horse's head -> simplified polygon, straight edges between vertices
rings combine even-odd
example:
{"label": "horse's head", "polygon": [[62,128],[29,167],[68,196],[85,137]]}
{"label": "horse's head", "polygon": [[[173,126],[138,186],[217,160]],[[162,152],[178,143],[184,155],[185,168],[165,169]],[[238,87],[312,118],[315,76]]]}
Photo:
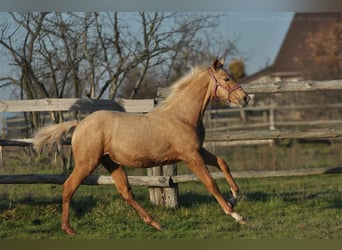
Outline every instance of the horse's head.
{"label": "horse's head", "polygon": [[209,75],[211,80],[210,83],[212,86],[212,94],[213,98],[217,98],[220,100],[230,103],[234,103],[241,106],[246,107],[250,99],[248,95],[241,87],[236,81],[223,67],[224,61],[222,60],[215,59],[212,64],[211,68],[209,70]]}

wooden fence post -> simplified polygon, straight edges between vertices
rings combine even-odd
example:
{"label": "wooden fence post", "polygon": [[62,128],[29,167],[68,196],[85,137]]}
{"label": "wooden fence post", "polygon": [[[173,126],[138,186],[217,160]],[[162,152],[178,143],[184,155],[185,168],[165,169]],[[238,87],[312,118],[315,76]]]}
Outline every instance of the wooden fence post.
{"label": "wooden fence post", "polygon": [[[6,115],[2,114],[2,120],[1,118],[2,122],[1,121],[2,125],[2,129],[1,134],[2,134],[1,139],[5,140],[6,131],[5,124],[6,120],[5,122],[5,116]],[[0,167],[4,167],[5,163],[4,165],[4,158],[3,154],[4,152],[4,148],[1,144],[0,146]]]}
{"label": "wooden fence post", "polygon": [[5,163],[4,165],[4,160],[3,156],[4,148],[3,146],[0,146],[0,167],[4,167]]}
{"label": "wooden fence post", "polygon": [[[169,183],[169,187],[149,187],[149,192],[150,200],[152,204],[157,205],[174,208],[178,207],[178,185],[174,183]],[[172,164],[168,165],[162,166],[150,168],[148,170],[148,176],[173,176],[177,175],[177,168],[176,164]]]}
{"label": "wooden fence post", "polygon": [[269,113],[269,125],[270,123],[269,128],[271,130],[275,130],[275,110],[272,106],[272,108],[270,108]]}

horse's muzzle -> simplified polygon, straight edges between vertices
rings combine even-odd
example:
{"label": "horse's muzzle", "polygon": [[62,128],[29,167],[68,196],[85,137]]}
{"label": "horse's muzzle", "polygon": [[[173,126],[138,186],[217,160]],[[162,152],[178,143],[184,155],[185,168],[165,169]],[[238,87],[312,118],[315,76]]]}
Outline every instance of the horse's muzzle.
{"label": "horse's muzzle", "polygon": [[249,101],[250,101],[251,98],[246,94],[243,98],[239,99],[239,103],[242,107],[246,107],[247,106]]}

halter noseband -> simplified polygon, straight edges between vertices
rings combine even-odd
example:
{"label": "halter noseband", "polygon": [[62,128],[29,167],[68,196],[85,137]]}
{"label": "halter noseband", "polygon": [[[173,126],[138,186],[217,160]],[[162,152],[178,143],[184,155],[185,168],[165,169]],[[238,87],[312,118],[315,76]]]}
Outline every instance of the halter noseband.
{"label": "halter noseband", "polygon": [[234,87],[230,88],[225,85],[221,84],[216,78],[213,73],[212,69],[210,67],[209,72],[209,74],[212,79],[215,83],[213,91],[213,94],[214,98],[218,98],[216,94],[217,90],[219,86],[226,90],[227,92],[227,98],[228,102],[231,102],[230,99],[232,92],[236,90],[241,88],[242,87],[238,84],[237,83]]}

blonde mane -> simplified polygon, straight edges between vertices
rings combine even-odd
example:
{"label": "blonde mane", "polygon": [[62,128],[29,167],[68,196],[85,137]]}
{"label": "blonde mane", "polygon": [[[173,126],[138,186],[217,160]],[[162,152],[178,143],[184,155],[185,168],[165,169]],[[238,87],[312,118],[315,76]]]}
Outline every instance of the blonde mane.
{"label": "blonde mane", "polygon": [[202,66],[194,66],[196,67],[192,67],[190,71],[179,79],[173,83],[171,85],[169,88],[171,92],[170,93],[162,103],[160,107],[166,108],[168,104],[169,104],[172,99],[173,101],[174,96],[178,95],[178,93],[185,89],[194,77],[198,76],[198,74],[202,72],[207,69],[208,68],[206,68]]}

